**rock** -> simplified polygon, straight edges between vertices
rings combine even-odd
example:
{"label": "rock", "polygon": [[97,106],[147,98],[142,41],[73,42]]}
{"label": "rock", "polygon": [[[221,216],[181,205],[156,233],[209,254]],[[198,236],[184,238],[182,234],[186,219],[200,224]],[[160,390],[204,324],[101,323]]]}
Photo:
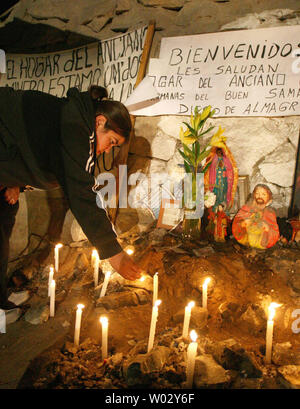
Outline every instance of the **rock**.
{"label": "rock", "polygon": [[227,322],[234,322],[237,318],[237,314],[240,306],[239,305],[239,304],[232,302],[223,302],[218,308],[218,312],[220,313],[222,320],[226,321]]}
{"label": "rock", "polygon": [[26,321],[34,325],[38,325],[43,323],[47,321],[49,318],[50,311],[49,306],[48,304],[41,303],[33,306],[26,312],[24,317]]}
{"label": "rock", "polygon": [[205,247],[196,249],[192,249],[193,253],[198,257],[204,257],[215,253],[215,251],[211,246],[207,246]]}
{"label": "rock", "polygon": [[291,389],[300,389],[300,365],[286,365],[278,368],[279,379],[278,379],[281,384],[286,388]]}
{"label": "rock", "polygon": [[80,253],[77,257],[74,267],[74,268],[78,268],[79,270],[83,270],[87,269],[90,265],[89,261],[85,253]]}
{"label": "rock", "polygon": [[[195,329],[201,329],[205,327],[207,323],[208,314],[207,310],[201,307],[197,306],[194,306],[191,311],[190,328],[192,327]],[[172,320],[175,324],[183,324],[184,319],[185,309],[180,309],[177,313],[173,315]]]}
{"label": "rock", "polygon": [[114,366],[119,366],[123,359],[123,353],[117,353],[111,356],[111,361]]}
{"label": "rock", "polygon": [[297,352],[292,350],[292,346],[290,342],[287,342],[283,343],[277,343],[273,346],[272,357],[272,362],[277,365],[279,366],[292,365],[300,365],[300,353]]}
{"label": "rock", "polygon": [[239,345],[234,345],[230,347],[225,347],[221,356],[219,356],[218,363],[225,369],[229,369],[237,371],[245,377],[252,378],[258,378],[262,376],[262,372],[255,358],[253,353],[247,352],[242,348],[239,347]]}
{"label": "rock", "polygon": [[194,383],[197,388],[204,387],[202,386],[218,385],[219,387],[223,384],[229,382],[230,378],[228,372],[223,367],[216,363],[211,355],[204,355],[196,357],[195,364]]}
{"label": "rock", "polygon": [[260,163],[258,167],[262,175],[266,180],[267,182],[272,183],[278,186],[287,187],[291,187],[293,184],[295,164],[295,158],[296,152],[294,147],[289,143],[285,142],[274,151],[265,157],[264,161]]}
{"label": "rock", "polygon": [[29,299],[30,295],[29,296],[29,291],[26,290],[24,291],[13,293],[9,296],[8,300],[12,302],[18,306],[25,302]]}
{"label": "rock", "polygon": [[139,289],[134,291],[138,299],[139,303],[139,304],[143,305],[148,303],[152,301],[152,296],[146,291],[142,289]]}
{"label": "rock", "polygon": [[266,320],[264,311],[258,306],[256,305],[250,305],[247,309],[241,316],[239,320],[240,324],[241,323],[247,332],[248,330],[250,333],[254,335],[258,335],[265,331],[266,325]]}
{"label": "rock", "polygon": [[237,377],[237,379],[231,384],[230,388],[233,389],[262,389],[263,382],[263,378],[249,378],[251,379]]}
{"label": "rock", "polygon": [[166,229],[162,228],[156,228],[156,229],[149,233],[148,237],[149,241],[153,244],[160,243],[162,242],[164,237],[167,233],[168,232]]}
{"label": "rock", "polygon": [[63,346],[61,350],[61,352],[65,354],[66,353],[70,353],[74,355],[78,352],[79,347],[68,341],[66,341]]}
{"label": "rock", "polygon": [[107,295],[98,299],[96,303],[97,308],[98,307],[103,307],[109,310],[111,309],[115,309],[127,306],[136,306],[139,304],[137,296],[134,292],[130,291],[125,291],[123,292],[116,293],[108,295]]}
{"label": "rock", "polygon": [[150,376],[153,372],[157,372],[161,371],[166,362],[168,357],[171,352],[169,348],[162,346],[158,346],[154,348],[148,353],[141,355],[134,356],[125,362],[123,366],[123,372],[128,386],[143,385],[148,385],[151,381],[151,376]]}
{"label": "rock", "polygon": [[6,321],[6,325],[13,323],[18,320],[21,314],[21,310],[20,308],[16,308],[11,310],[5,311]]}

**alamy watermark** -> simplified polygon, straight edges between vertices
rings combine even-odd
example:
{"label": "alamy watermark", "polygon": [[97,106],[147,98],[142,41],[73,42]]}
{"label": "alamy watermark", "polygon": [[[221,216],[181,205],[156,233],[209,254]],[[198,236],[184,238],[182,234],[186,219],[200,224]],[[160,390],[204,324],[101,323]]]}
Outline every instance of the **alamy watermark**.
{"label": "alamy watermark", "polygon": [[[119,197],[118,208],[155,208],[162,199],[176,199],[180,204],[168,204],[168,207],[183,208],[190,210],[185,216],[190,219],[198,219],[202,217],[204,212],[204,180],[203,173],[198,173],[194,175],[191,173],[185,173],[180,180],[165,173],[150,173],[148,176],[141,172],[132,173],[128,178],[127,169],[127,165],[119,165],[119,182],[118,193]],[[99,208],[117,208],[117,203],[116,199],[117,187],[116,177],[113,174],[104,172],[99,174],[96,179],[96,183],[94,190],[97,194],[96,201]]]}
{"label": "alamy watermark", "polygon": [[6,73],[6,55],[4,50],[0,49],[0,73]]}

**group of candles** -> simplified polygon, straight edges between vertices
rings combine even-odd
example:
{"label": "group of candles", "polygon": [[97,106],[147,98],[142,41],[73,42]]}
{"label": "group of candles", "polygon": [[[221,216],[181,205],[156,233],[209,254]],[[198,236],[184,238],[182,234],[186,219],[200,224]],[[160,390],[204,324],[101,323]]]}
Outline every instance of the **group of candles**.
{"label": "group of candles", "polygon": [[[156,325],[158,317],[158,308],[162,301],[158,299],[158,272],[153,275],[153,291],[152,312],[147,351],[149,352],[153,348],[156,329]],[[195,363],[198,345],[197,340],[197,334],[193,329],[190,333],[191,340],[187,350],[186,379],[187,387],[192,389],[194,375]],[[271,363],[272,346],[275,309],[282,305],[272,302],[269,307],[266,336],[266,351],[265,360],[267,364]],[[54,268],[50,267],[48,290],[48,295],[50,298],[50,317],[54,317],[55,311],[55,291]],[[102,328],[102,359],[108,358],[108,318],[104,316],[100,316],[100,321]],[[192,309],[196,305],[193,300],[186,305],[184,317],[182,337],[187,338],[188,334]],[[79,345],[82,310],[85,306],[78,303],[76,314],[74,338],[74,344]],[[94,269],[94,283],[96,287],[99,281],[99,267],[100,259],[97,251],[93,249],[92,256],[92,265]],[[202,307],[207,309],[207,295],[208,285],[211,281],[211,277],[207,277],[202,286]],[[107,270],[100,294],[100,298],[104,296],[106,292],[111,272]],[[57,244],[54,251],[55,267],[56,273],[59,268],[59,250],[63,244]],[[133,254],[133,248],[127,249],[128,254]],[[143,281],[146,277],[143,277],[139,280]]]}

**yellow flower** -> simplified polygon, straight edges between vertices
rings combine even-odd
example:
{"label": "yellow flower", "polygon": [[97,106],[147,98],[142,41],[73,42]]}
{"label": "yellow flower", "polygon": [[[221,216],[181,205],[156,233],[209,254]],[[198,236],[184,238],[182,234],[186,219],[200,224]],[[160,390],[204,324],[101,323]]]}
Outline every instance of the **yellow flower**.
{"label": "yellow flower", "polygon": [[183,132],[183,128],[181,126],[179,136],[180,136],[181,142],[187,145],[194,143],[194,142],[198,139],[192,136],[191,137],[189,130]]}
{"label": "yellow flower", "polygon": [[211,106],[207,106],[202,112],[200,118],[201,121],[205,119],[209,116],[211,110]]}
{"label": "yellow flower", "polygon": [[222,135],[225,130],[226,129],[222,129],[220,125],[219,128],[217,132],[213,135],[211,139],[210,144],[212,146],[223,148],[225,148],[225,143],[227,138],[223,135]]}

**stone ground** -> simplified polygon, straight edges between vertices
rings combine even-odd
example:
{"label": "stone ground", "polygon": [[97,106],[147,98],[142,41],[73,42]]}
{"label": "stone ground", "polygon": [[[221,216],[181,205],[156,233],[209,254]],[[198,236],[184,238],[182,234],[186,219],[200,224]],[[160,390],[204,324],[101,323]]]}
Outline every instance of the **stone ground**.
{"label": "stone ground", "polygon": [[[32,295],[27,302],[30,306],[16,322],[8,325],[6,334],[0,334],[0,389],[37,388],[128,388],[136,386],[139,379],[144,387],[163,388],[180,388],[184,386],[184,360],[188,341],[181,337],[184,306],[192,299],[196,302],[194,317],[192,312],[191,328],[198,331],[199,372],[195,380],[195,387],[250,388],[294,388],[299,386],[300,336],[291,329],[297,317],[291,315],[300,305],[300,251],[296,243],[288,247],[276,246],[263,252],[243,248],[231,239],[223,245],[208,240],[196,243],[182,243],[179,236],[167,234],[161,230],[144,235],[133,242],[136,251],[134,256],[149,276],[145,285],[130,283],[114,276],[103,299],[99,299],[99,289],[94,289],[92,269],[89,262],[92,249],[85,243],[79,247],[65,247],[61,254],[61,269],[55,278],[57,283],[56,314],[54,318],[49,318],[47,290],[49,265],[53,260],[51,254],[40,263],[36,259],[21,271],[29,280],[18,289],[27,289]],[[162,301],[160,308],[154,352],[158,354],[160,365],[155,365],[151,377],[146,363],[133,378],[132,373],[136,360],[154,360],[146,354],[152,303],[151,278],[155,272],[159,272],[159,297]],[[264,360],[266,317],[267,307],[271,301],[282,303],[281,307],[277,310],[274,327],[274,351],[272,365],[266,366]],[[101,361],[101,330],[98,317],[105,312],[109,318],[109,361]],[[81,345],[77,349],[73,347],[75,312],[77,303],[84,303],[81,332]],[[206,276],[212,277],[208,298],[208,317],[204,315],[201,306],[201,286]],[[203,375],[203,367],[213,376]],[[57,377],[57,371],[65,375]]]}

